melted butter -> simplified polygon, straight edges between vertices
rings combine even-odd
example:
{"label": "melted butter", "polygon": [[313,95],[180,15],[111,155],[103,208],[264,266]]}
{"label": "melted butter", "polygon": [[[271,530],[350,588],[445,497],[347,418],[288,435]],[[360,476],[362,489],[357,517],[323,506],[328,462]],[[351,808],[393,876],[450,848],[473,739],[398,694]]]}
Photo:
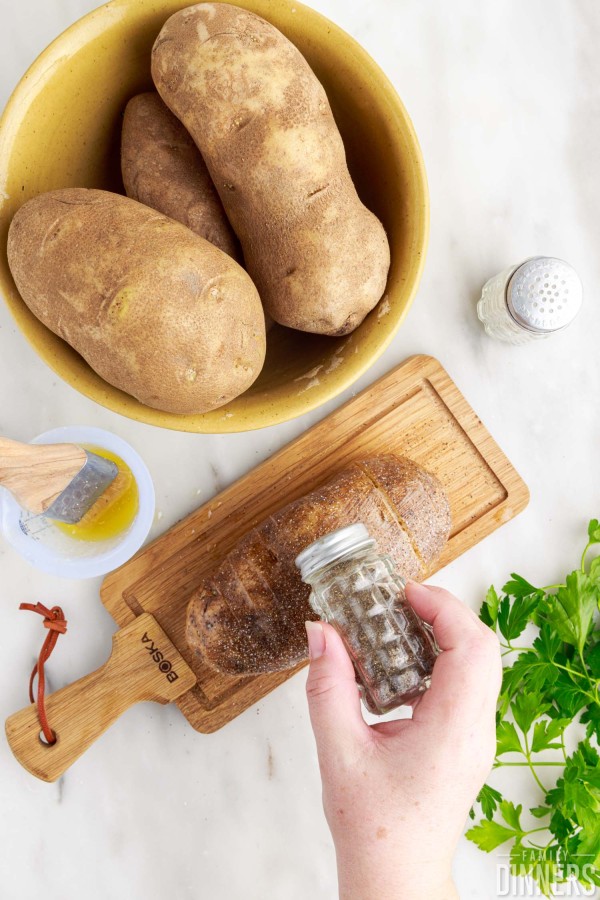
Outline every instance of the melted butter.
{"label": "melted butter", "polygon": [[56,521],[52,522],[57,528],[75,540],[86,541],[103,541],[116,537],[129,528],[136,516],[139,508],[139,493],[137,484],[131,470],[123,460],[115,454],[103,448],[85,445],[85,449],[113,462],[117,465],[119,472],[115,480],[79,523],[71,524]]}

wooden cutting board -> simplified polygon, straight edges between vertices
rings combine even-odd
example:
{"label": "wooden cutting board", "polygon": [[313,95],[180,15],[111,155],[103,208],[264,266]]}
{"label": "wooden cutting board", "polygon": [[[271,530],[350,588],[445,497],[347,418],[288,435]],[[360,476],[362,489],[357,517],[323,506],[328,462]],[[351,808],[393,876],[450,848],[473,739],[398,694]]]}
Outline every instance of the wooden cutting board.
{"label": "wooden cutting board", "polygon": [[100,669],[47,699],[48,719],[60,738],[54,746],[41,748],[36,708],[32,706],[9,718],[6,729],[10,746],[22,764],[38,777],[54,781],[127,707],[140,700],[175,701],[196,731],[214,732],[293,675],[301,666],[285,672],[251,677],[236,677],[218,674],[188,650],[184,637],[186,606],[198,584],[249,529],[284,505],[310,491],[355,459],[388,452],[407,456],[439,477],[447,493],[452,513],[451,535],[437,567],[442,567],[519,513],[528,504],[529,490],[438,361],[428,356],[413,356],[168,531],[104,581],[100,598],[121,628],[114,637],[112,658]]}
{"label": "wooden cutting board", "polygon": [[196,687],[176,701],[192,726],[203,733],[217,730],[302,668],[253,678],[221,675],[197,659],[186,647],[184,636],[186,606],[196,586],[248,530],[282,506],[308,492],[355,459],[388,451],[409,457],[439,477],[449,497],[452,516],[451,536],[437,568],[444,566],[524,509],[529,496],[527,487],[437,360],[426,356],[413,356],[193,513],[106,579],[101,589],[101,600],[119,625],[124,626],[144,611],[154,616],[197,676]]}

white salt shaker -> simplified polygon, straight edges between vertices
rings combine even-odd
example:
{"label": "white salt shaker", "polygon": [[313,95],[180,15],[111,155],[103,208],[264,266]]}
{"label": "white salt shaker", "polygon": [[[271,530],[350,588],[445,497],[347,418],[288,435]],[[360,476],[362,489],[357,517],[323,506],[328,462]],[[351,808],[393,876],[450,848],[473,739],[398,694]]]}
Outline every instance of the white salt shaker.
{"label": "white salt shaker", "polygon": [[491,279],[484,285],[481,298],[477,305],[478,316],[489,336],[514,344],[518,344],[546,337],[567,327],[574,319],[581,308],[583,296],[582,284],[575,270],[566,262],[557,258],[539,256],[527,259],[522,263],[507,269]]}

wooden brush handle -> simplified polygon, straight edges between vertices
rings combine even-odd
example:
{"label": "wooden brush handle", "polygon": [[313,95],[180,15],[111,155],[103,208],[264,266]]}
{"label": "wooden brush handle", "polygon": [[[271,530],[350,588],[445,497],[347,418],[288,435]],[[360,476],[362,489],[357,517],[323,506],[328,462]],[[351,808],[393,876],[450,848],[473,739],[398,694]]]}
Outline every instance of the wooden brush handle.
{"label": "wooden brush handle", "polygon": [[26,444],[0,437],[0,484],[9,490],[21,505],[35,514],[40,514],[46,511],[60,494],[64,491],[86,462],[86,451],[73,444],[58,444],[44,445]]}
{"label": "wooden brush handle", "polygon": [[49,723],[57,738],[56,743],[50,746],[40,740],[40,726],[36,704],[32,705],[9,717],[6,722],[7,739],[13,753],[20,763],[32,774],[45,781],[51,782],[59,778],[110,725],[127,709],[138,702],[152,700],[162,703],[173,701],[196,684],[195,676],[152,615],[144,613],[129,625],[114,634],[111,657],[101,668],[51,695],[46,699],[46,710]]}

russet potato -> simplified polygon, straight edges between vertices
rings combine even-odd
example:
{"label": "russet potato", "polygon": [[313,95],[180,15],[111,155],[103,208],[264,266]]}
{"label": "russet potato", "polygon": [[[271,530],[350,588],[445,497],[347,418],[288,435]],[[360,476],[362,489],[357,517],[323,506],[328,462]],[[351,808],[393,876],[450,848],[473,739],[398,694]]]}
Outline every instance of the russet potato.
{"label": "russet potato", "polygon": [[239,244],[229,223],[218,194],[199,151],[184,127],[165,105],[157,93],[149,92],[132,97],[125,108],[121,141],[121,170],[127,196],[157,210],[189,227],[192,231],[215,245],[238,261],[241,257]]}
{"label": "russet potato", "polygon": [[380,222],[360,201],[348,171],[343,142],[335,122],[326,93],[302,55],[284,35],[260,17],[229,4],[202,3],[177,12],[167,20],[152,48],[152,76],[162,99],[191,134],[206,163],[232,225],[242,245],[246,267],[254,281],[268,313],[281,324],[301,330],[340,336],[355,329],[384,294],[390,260],[388,240]]}
{"label": "russet potato", "polygon": [[15,283],[25,303],[47,327],[71,345],[105,381],[130,394],[149,407],[177,414],[198,414],[223,405],[246,390],[258,376],[265,357],[265,324],[260,298],[248,274],[224,252],[175,221],[131,199],[101,190],[70,188],[43,193],[24,204],[14,216],[8,237],[8,260]]}

